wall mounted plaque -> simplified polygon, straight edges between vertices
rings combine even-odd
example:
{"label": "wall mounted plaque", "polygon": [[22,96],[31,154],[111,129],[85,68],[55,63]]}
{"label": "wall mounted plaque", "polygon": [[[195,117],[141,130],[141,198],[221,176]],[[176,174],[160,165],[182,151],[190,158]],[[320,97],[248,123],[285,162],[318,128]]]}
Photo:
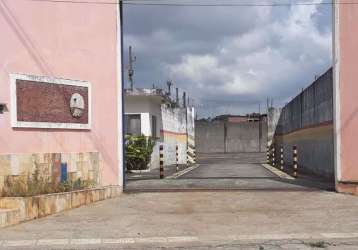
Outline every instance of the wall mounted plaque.
{"label": "wall mounted plaque", "polygon": [[12,127],[19,128],[41,128],[74,129],[91,129],[91,88],[90,83],[86,81],[72,80],[58,78],[17,74],[10,74],[11,86],[11,113]]}

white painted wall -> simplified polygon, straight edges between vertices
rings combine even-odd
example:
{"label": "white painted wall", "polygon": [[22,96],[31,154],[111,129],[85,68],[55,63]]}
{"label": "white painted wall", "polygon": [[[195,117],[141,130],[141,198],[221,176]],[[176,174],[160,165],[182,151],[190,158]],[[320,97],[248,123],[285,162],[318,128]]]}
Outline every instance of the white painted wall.
{"label": "white painted wall", "polygon": [[[164,149],[164,165],[172,165],[176,164],[176,147],[178,144],[179,164],[186,164],[187,160],[187,140],[185,136],[187,132],[194,138],[194,119],[195,115],[194,108],[173,108],[161,103],[161,97],[145,96],[125,96],[125,114],[141,114],[141,131],[144,136],[152,136],[151,129],[152,124],[151,119],[153,115],[157,117],[157,137],[161,137],[157,143],[152,154],[151,169],[159,167],[159,145],[163,143]],[[164,131],[165,137],[160,131]],[[187,125],[187,119],[189,124]]]}
{"label": "white painted wall", "polygon": [[151,129],[152,124],[151,123],[151,116],[156,116],[157,120],[157,133],[156,133],[159,138],[160,134],[160,130],[162,129],[162,123],[161,106],[160,108],[161,102],[161,97],[139,96],[126,96],[125,99],[124,106],[125,110],[125,114],[141,114],[141,130],[144,135],[148,136],[152,136]]}

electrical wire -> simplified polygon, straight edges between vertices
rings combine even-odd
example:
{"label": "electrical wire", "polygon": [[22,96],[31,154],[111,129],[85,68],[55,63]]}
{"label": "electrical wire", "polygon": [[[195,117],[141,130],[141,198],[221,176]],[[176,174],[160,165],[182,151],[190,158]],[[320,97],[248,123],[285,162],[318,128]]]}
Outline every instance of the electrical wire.
{"label": "electrical wire", "polygon": [[172,2],[169,0],[119,0],[119,2],[99,1],[89,1],[81,0],[77,1],[71,0],[23,0],[21,1],[41,2],[58,3],[81,4],[91,4],[108,5],[112,5],[119,4],[121,1],[123,5],[142,6],[158,6],[181,7],[278,7],[301,6],[324,5],[358,5],[358,2],[352,2],[354,1],[346,2],[333,2],[332,0],[328,2],[304,2],[288,3],[290,2],[282,3],[221,3],[213,3],[209,4],[203,3],[184,3]]}

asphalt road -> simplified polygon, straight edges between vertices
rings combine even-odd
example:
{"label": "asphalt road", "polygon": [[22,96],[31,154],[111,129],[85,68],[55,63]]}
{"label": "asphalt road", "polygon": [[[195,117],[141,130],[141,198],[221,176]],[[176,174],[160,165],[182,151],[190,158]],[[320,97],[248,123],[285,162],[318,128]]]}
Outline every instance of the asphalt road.
{"label": "asphalt road", "polygon": [[270,190],[281,191],[279,190],[296,191],[322,189],[328,190],[332,189],[332,183],[325,183],[318,179],[313,178],[300,178],[292,180],[281,178],[261,165],[265,162],[266,153],[237,153],[235,154],[213,154],[199,155],[197,164],[194,169],[176,178],[168,179],[159,179],[131,180],[126,183],[126,190],[130,192],[161,191],[180,191],[203,190],[257,190],[266,191]]}
{"label": "asphalt road", "polygon": [[265,160],[264,161],[265,154],[261,153],[238,153],[234,154],[207,154],[199,155],[198,160],[199,167],[195,169],[180,177],[182,179],[194,178],[209,179],[214,178],[218,179],[247,178],[252,178],[256,179],[265,178],[273,178],[277,176],[263,167],[262,164]]}

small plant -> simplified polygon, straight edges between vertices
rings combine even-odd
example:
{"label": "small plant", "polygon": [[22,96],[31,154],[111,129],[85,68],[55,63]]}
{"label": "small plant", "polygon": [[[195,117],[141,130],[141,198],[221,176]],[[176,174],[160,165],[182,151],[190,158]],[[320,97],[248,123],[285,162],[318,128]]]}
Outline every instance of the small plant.
{"label": "small plant", "polygon": [[308,245],[313,248],[326,248],[326,243],[323,241],[319,241],[317,242],[309,242]]}
{"label": "small plant", "polygon": [[155,141],[153,138],[144,136],[139,136],[127,135],[125,138],[125,145],[126,167],[126,171],[137,170],[142,170],[147,169],[151,159],[151,155],[153,151],[155,145]]}

